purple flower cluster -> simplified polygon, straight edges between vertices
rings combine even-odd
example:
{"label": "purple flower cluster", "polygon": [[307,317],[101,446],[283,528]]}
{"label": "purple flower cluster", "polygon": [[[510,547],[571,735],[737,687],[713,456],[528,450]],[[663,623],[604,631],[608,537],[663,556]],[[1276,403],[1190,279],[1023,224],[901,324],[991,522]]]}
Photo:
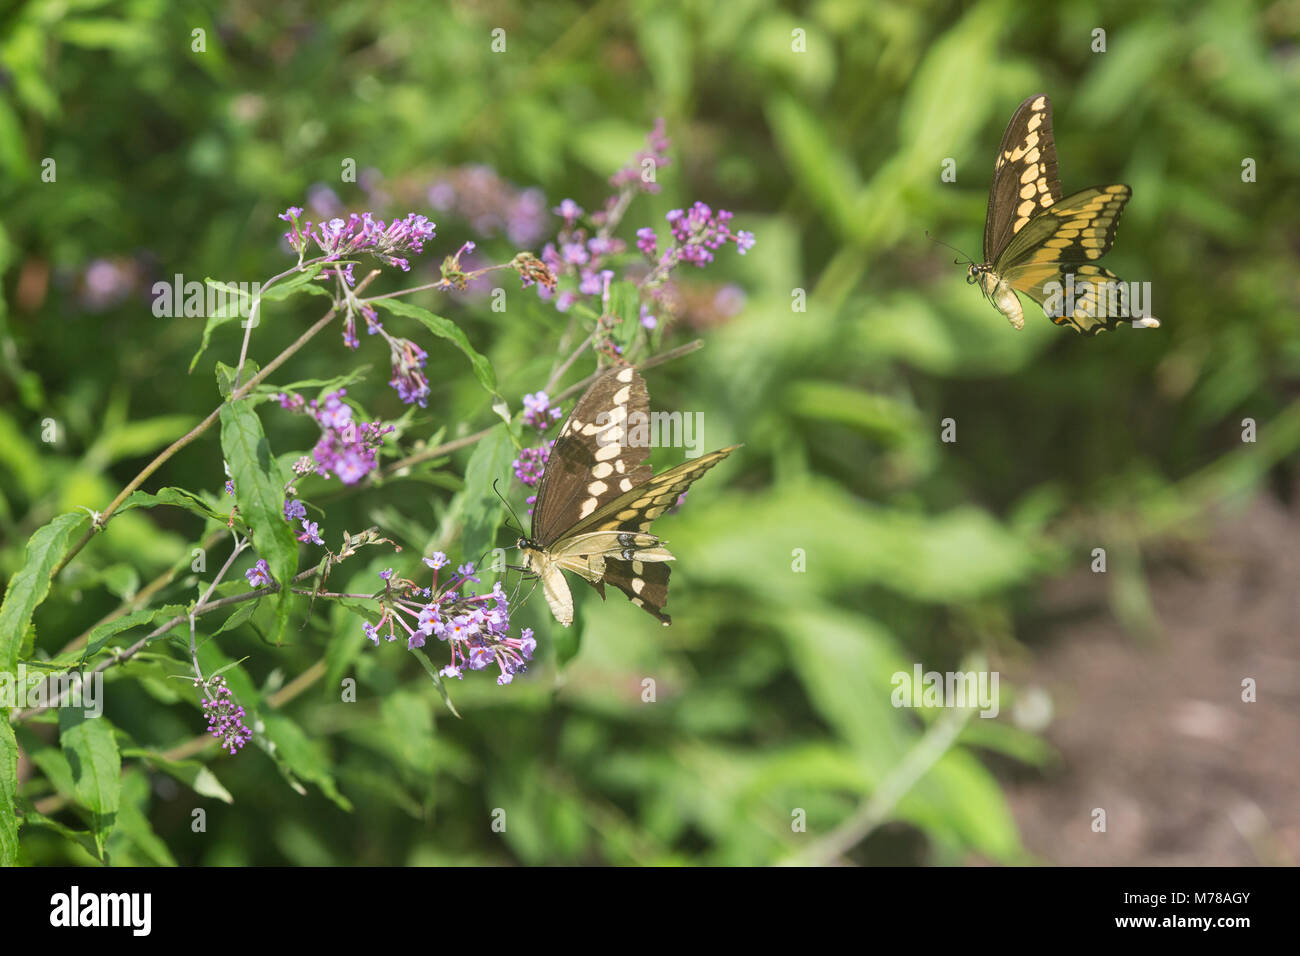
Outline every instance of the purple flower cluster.
{"label": "purple flower cluster", "polygon": [[[294,466],[295,474],[305,474],[313,470],[328,479],[336,474],[344,484],[355,484],[377,466],[377,450],[383,445],[384,436],[395,430],[395,426],[383,426],[378,422],[357,424],[353,420],[353,410],[343,400],[346,388],[325,395],[321,401],[304,402],[301,396],[285,393],[272,396],[286,410],[310,413],[320,426],[322,434],[312,452],[312,468],[306,468],[301,461]],[[285,515],[288,520],[304,517],[305,511],[296,513],[302,504],[285,502]],[[300,536],[300,540],[315,540],[315,532],[304,519],[305,537]]]}
{"label": "purple flower cluster", "polygon": [[[398,253],[421,254],[424,243],[435,236],[435,224],[422,215],[411,212],[404,218],[387,223],[369,213],[350,214],[347,219],[333,218],[316,226],[310,221],[299,222],[303,211],[300,207],[291,207],[278,217],[292,225],[284,237],[300,258],[305,257],[312,241],[328,259],[334,260],[369,254],[404,271],[410,271],[410,261]],[[344,271],[349,285],[353,284],[350,267]]]}
{"label": "purple flower cluster", "polygon": [[[516,478],[527,487],[534,488],[541,479],[555,441],[544,439],[539,446],[522,449],[512,464]],[[526,502],[529,506],[529,514],[532,514],[532,506],[536,500],[536,494],[526,497]]]}
{"label": "purple flower cluster", "polygon": [[341,401],[347,390],[341,389],[325,396],[323,403],[312,401],[308,407],[322,428],[322,434],[312,452],[317,472],[327,479],[335,473],[344,484],[355,484],[377,466],[377,449],[382,446],[384,435],[395,430],[394,426],[384,426],[377,422],[366,422],[356,425],[352,420],[352,408]]}
{"label": "purple flower cluster", "polygon": [[245,575],[251,587],[255,588],[264,587],[273,580],[270,573],[269,568],[265,559],[259,559],[252,568],[246,571]]}
{"label": "purple flower cluster", "polygon": [[433,208],[468,223],[479,235],[489,237],[503,233],[514,246],[531,246],[542,238],[547,228],[545,197],[541,190],[535,188],[521,189],[504,179],[489,167],[482,165],[466,165],[444,171],[428,190],[428,200]]}
{"label": "purple flower cluster", "polygon": [[428,381],[423,371],[427,361],[427,353],[410,339],[387,336],[389,342],[392,367],[392,377],[389,383],[398,393],[402,401],[407,404],[418,404],[421,408],[426,407],[427,399],[430,391]]}
{"label": "purple flower cluster", "polygon": [[386,581],[384,596],[380,599],[381,618],[377,624],[363,624],[364,634],[377,645],[381,634],[390,642],[396,639],[398,625],[406,632],[408,649],[423,647],[430,635],[449,644],[451,661],[439,671],[443,677],[463,678],[463,669],[482,670],[494,664],[499,668],[498,685],[509,684],[516,673],[525,671],[537,645],[531,629],[525,628],[518,639],[509,637],[510,616],[507,598],[499,581],[487,594],[475,594],[467,585],[480,582],[472,563],[461,565],[440,587],[438,579],[440,569],[450,564],[443,552],[437,552],[422,561],[434,572],[430,587],[422,589],[410,580],[393,580],[391,569],[379,575]]}
{"label": "purple flower cluster", "polygon": [[534,427],[540,432],[545,432],[552,424],[560,419],[561,415],[560,409],[551,407],[546,392],[540,391],[536,393],[525,395],[522,400],[524,408],[521,419],[524,424]]}
{"label": "purple flower cluster", "polygon": [[[221,747],[232,755],[238,752],[252,737],[252,731],[244,724],[245,710],[234,701],[232,694],[223,677],[219,675],[209,680],[211,697],[205,695],[202,705],[208,724],[208,733],[221,741]],[[196,677],[195,683],[198,687],[201,683]]]}
{"label": "purple flower cluster", "polygon": [[689,263],[701,268],[713,261],[715,251],[729,241],[735,242],[739,254],[744,255],[756,242],[752,233],[744,230],[733,233],[728,226],[734,214],[725,210],[713,211],[707,204],[697,201],[689,210],[673,209],[666,216],[674,243],[662,255],[658,255],[658,239],[653,229],[645,227],[637,231],[637,247],[651,262],[657,259],[655,272],[665,275],[680,263]]}

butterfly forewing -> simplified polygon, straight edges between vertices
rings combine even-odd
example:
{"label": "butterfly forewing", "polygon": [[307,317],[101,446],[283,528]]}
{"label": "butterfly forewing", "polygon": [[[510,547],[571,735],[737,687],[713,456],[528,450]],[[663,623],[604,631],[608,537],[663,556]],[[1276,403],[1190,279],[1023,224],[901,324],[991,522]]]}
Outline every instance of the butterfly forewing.
{"label": "butterfly forewing", "polygon": [[1062,199],[1052,127],[1051,103],[1046,94],[1035,94],[1020,104],[1006,130],[999,148],[988,202],[984,240],[984,259],[986,263],[995,264],[1014,236],[1027,226],[1035,215]]}
{"label": "butterfly forewing", "polygon": [[548,459],[539,486],[532,519],[532,540],[545,550],[581,520],[589,517],[601,506],[649,477],[652,469],[645,462],[650,448],[628,445],[624,440],[629,416],[649,416],[649,396],[643,379],[633,367],[609,369],[586,390],[562,427]]}
{"label": "butterfly forewing", "polygon": [[616,528],[627,532],[648,532],[653,521],[674,505],[690,485],[739,446],[730,446],[683,463],[651,478],[604,505],[588,518],[574,526],[566,536],[596,529]]}

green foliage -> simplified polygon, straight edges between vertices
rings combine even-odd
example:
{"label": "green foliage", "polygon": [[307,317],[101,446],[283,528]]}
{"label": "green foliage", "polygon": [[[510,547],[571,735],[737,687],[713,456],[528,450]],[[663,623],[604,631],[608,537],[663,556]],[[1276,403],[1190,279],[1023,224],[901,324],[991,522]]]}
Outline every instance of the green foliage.
{"label": "green foliage", "polygon": [[[943,714],[891,706],[891,676],[915,663],[950,671],[983,653],[997,670],[1040,640],[1042,585],[1110,547],[1112,607],[1136,634],[1158,629],[1144,572],[1170,537],[1196,537],[1211,510],[1292,478],[1300,436],[1294,245],[1300,80],[1286,64],[1300,26],[1287,4],[818,3],[441,5],[409,0],[327,5],[301,23],[293,8],[235,9],[201,18],[207,52],[191,50],[194,9],[138,0],[86,5],[30,0],[0,15],[7,95],[0,103],[0,563],[0,671],[63,672],[106,665],[107,716],[0,711],[0,862],[188,864],[703,863],[835,862],[820,840],[865,810],[925,836],[911,863],[1024,860],[995,766],[1048,764],[1051,749],[1003,715],[948,728]],[[366,641],[380,570],[428,581],[420,557],[441,548],[457,563],[515,542],[492,482],[524,513],[510,462],[530,439],[518,411],[590,330],[596,316],[559,313],[507,270],[488,274],[507,302],[498,313],[479,288],[434,292],[442,259],[472,239],[483,262],[507,262],[519,250],[484,213],[430,209],[429,186],[469,163],[594,212],[658,115],[674,145],[657,192],[636,197],[618,237],[699,201],[731,210],[758,245],[678,277],[685,317],[645,334],[631,283],[610,284],[611,345],[660,351],[702,337],[703,350],[646,372],[654,408],[704,413],[706,448],[745,443],[656,526],[675,552],[668,630],[612,592],[605,603],[575,580],[576,624],[559,629],[536,593],[514,618],[538,633],[532,670],[501,688],[484,671],[442,680],[447,647]],[[1028,302],[1024,332],[1013,332],[925,232],[976,255],[996,142],[1015,104],[1037,90],[1052,95],[1063,188],[1127,181],[1135,191],[1106,264],[1128,280],[1150,280],[1163,329],[1081,339],[1054,327]],[[407,275],[388,268],[365,295],[428,284],[417,296],[376,300],[386,329],[427,350],[428,406],[404,407],[387,384],[391,357],[378,335],[341,346],[341,316],[245,397],[230,401],[245,330],[236,315],[155,317],[148,290],[179,273],[226,292],[291,270],[277,213],[291,202],[329,219],[327,188],[345,212],[428,213],[439,231]],[[310,399],[343,386],[359,420],[393,422],[378,478],[350,486],[290,473],[317,431],[266,397],[290,389]],[[263,288],[241,385],[331,309],[318,266]],[[196,655],[206,675],[221,670],[257,733],[234,759],[215,748],[192,688],[188,617],[235,545],[252,536],[210,598],[233,602],[196,619]],[[367,542],[338,563],[297,538],[280,511],[292,480],[337,554],[342,533],[374,526],[390,543]],[[54,570],[133,476],[219,406],[219,422],[146,478],[63,571]],[[312,567],[296,592],[252,595],[243,575],[260,555],[279,584]],[[872,835],[846,855],[857,862],[904,862]],[[126,292],[107,296],[91,282],[97,261],[128,277]],[[595,369],[588,351],[560,380],[569,388]],[[1106,25],[1108,52],[1089,49],[1095,26]],[[656,468],[678,463],[681,449],[659,449]],[[507,53],[491,52],[494,26],[506,29]],[[1241,442],[1242,419],[1257,422],[1259,441]],[[361,166],[361,183],[339,178],[345,161]],[[940,421],[952,417],[958,441],[941,442]]]}

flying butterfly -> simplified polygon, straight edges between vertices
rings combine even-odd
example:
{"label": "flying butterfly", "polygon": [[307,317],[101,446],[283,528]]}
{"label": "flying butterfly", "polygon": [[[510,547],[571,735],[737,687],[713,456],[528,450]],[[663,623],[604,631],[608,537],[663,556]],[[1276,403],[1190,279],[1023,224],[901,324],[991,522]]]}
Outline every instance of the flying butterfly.
{"label": "flying butterfly", "polygon": [[1130,309],[1128,286],[1096,262],[1112,245],[1121,212],[1132,194],[1129,185],[1093,186],[1062,199],[1052,128],[1051,105],[1047,94],[1037,94],[1024,100],[1012,117],[999,148],[987,207],[982,264],[969,263],[967,282],[975,284],[1016,329],[1023,329],[1024,313],[1017,291],[1037,301],[1051,320],[1088,336],[1114,328],[1121,322],[1152,329],[1161,325],[1155,317],[1136,315]]}
{"label": "flying butterfly", "polygon": [[624,592],[631,601],[667,625],[672,621],[665,612],[671,554],[650,530],[653,521],[669,509],[692,483],[739,446],[719,449],[654,476],[647,460],[650,442],[631,440],[649,419],[649,398],[645,383],[635,367],[612,368],[600,376],[580,398],[559,432],[538,484],[530,536],[517,541],[530,572],[539,578],[549,607],[558,622],[566,627],[573,622],[573,600],[563,571],[573,571],[585,579],[604,597],[606,583]]}

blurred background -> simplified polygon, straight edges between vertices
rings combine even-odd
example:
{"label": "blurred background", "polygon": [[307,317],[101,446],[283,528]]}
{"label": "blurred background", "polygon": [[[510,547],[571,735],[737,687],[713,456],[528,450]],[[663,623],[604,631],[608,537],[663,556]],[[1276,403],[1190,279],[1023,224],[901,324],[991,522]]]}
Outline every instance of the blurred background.
{"label": "blurred background", "polygon": [[[548,211],[566,196],[593,210],[659,116],[673,145],[660,193],[636,198],[620,236],[698,199],[732,211],[758,245],[682,277],[683,321],[665,332],[664,347],[703,337],[705,348],[646,374],[655,408],[705,412],[705,447],[745,443],[657,527],[677,553],[667,630],[614,594],[603,606],[583,585],[573,633],[562,634],[536,598],[516,617],[538,629],[539,662],[507,688],[481,673],[451,685],[458,721],[398,644],[372,648],[347,610],[320,606],[283,646],[268,646],[252,621],[220,635],[222,653],[240,664],[250,709],[298,726],[297,786],[257,747],[227,759],[194,743],[203,721],[164,652],[110,672],[106,710],[124,753],[124,808],[108,849],[115,864],[703,864],[1294,863],[1300,858],[1297,448],[1299,444],[1300,2],[1094,3],[605,0],[594,3],[165,3],[160,0],[29,0],[0,13],[0,570],[11,577],[30,533],[60,512],[103,506],[157,452],[216,405],[212,362],[235,363],[241,333],[226,325],[190,375],[202,321],[153,317],[149,287],[172,276],[258,282],[292,265],[276,213],[299,204],[316,220],[347,211],[429,215],[439,232],[409,277],[388,272],[371,292],[435,279],[437,262],[471,238],[485,262],[540,248],[560,224]],[[1135,192],[1105,264],[1127,280],[1151,282],[1161,328],[1082,338],[1052,325],[1030,302],[1019,334],[971,288],[939,237],[978,258],[994,150],[1017,103],[1037,91],[1051,95],[1063,191],[1123,181]],[[36,616],[36,655],[52,654],[173,565],[183,570],[153,601],[191,601],[190,549],[211,530],[183,511],[124,513],[74,562]],[[465,452],[363,493],[321,500],[332,535],[376,524],[407,550],[352,560],[330,584],[372,589],[375,574],[441,542],[455,553]],[[504,314],[473,293],[415,299],[455,321],[490,360],[512,405],[545,382],[566,320],[511,282]],[[456,437],[494,420],[460,353],[390,315],[388,323],[428,348],[432,395],[405,438]],[[940,672],[979,665],[1000,672],[1003,707],[995,720],[890,705],[891,675],[919,664]],[[378,342],[349,353],[330,329],[274,379],[283,384],[369,366],[349,391],[385,419],[402,415]],[[321,299],[298,297],[269,307],[251,354],[263,364],[321,314]],[[221,449],[213,431],[148,482],[221,492]],[[51,725],[22,726],[26,799],[58,797]],[[90,854],[50,828],[24,827],[21,850],[29,863],[90,862]],[[262,409],[276,451],[311,446],[311,425]],[[172,761],[206,764],[196,795]],[[357,678],[358,703],[338,702],[342,677]],[[207,833],[190,832],[193,807],[208,811]],[[956,443],[940,442],[942,419],[956,420]],[[76,828],[79,811],[65,804],[52,815]],[[1241,702],[1246,678],[1258,680],[1258,701]],[[339,181],[350,157],[359,182]]]}

